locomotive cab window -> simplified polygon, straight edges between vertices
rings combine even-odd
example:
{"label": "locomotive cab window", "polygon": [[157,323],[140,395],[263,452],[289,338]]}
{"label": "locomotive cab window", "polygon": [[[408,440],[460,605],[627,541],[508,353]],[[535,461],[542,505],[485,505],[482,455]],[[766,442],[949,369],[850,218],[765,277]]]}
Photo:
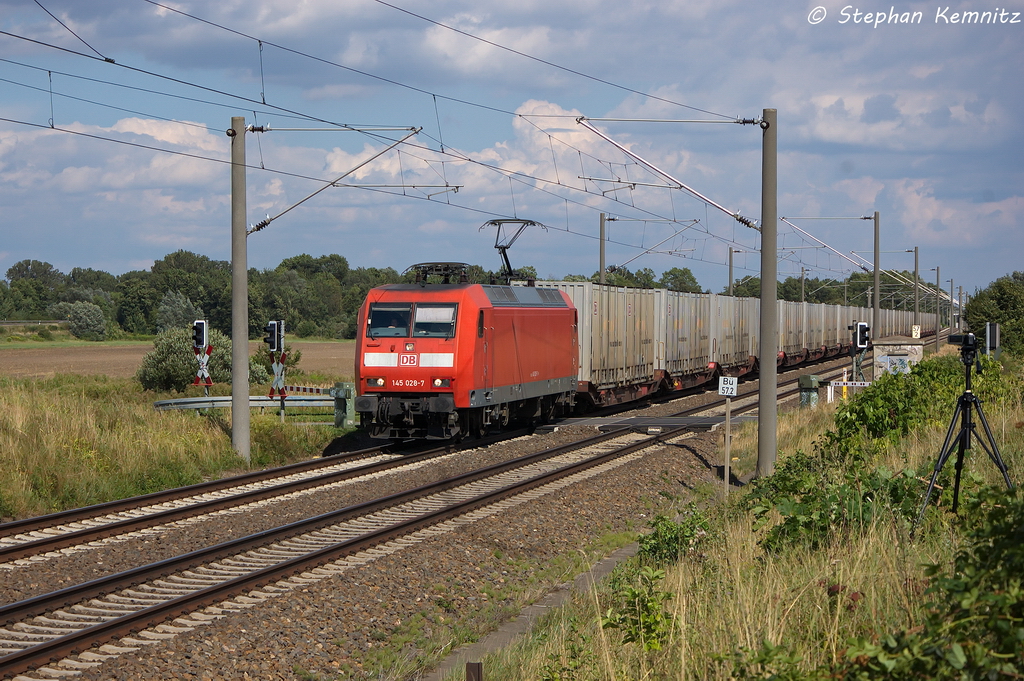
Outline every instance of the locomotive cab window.
{"label": "locomotive cab window", "polygon": [[416,305],[414,318],[413,337],[436,337],[449,338],[454,336],[457,304],[443,304],[421,303]]}
{"label": "locomotive cab window", "polygon": [[385,304],[375,304],[371,305],[367,323],[367,337],[373,338],[380,337],[405,337],[409,336],[409,330],[412,308],[411,304],[403,304],[387,303]]}

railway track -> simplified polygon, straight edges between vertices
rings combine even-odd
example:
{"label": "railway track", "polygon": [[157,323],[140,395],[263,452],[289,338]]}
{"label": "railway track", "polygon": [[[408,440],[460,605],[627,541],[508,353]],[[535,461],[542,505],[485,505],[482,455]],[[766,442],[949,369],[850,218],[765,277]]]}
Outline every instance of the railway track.
{"label": "railway track", "polygon": [[78,547],[82,550],[97,546],[95,542],[141,532],[223,511],[341,483],[415,467],[462,448],[488,445],[510,435],[476,440],[466,445],[446,445],[410,454],[401,452],[393,445],[385,445],[204,483],[8,523],[0,525],[0,569],[33,559],[38,560],[57,551]]}
{"label": "railway track", "polygon": [[[416,466],[452,451],[452,446],[437,447],[413,455],[393,453],[387,445],[323,459],[319,459],[147,495],[0,525],[0,565],[9,567],[43,559],[63,550],[87,550],[98,546],[97,542],[145,531],[157,532],[162,526],[297,493],[343,482]],[[724,404],[724,398],[676,412],[673,416],[690,416],[714,410]],[[756,408],[757,402],[748,400],[758,392],[754,389],[737,396],[734,411],[740,413]],[[475,446],[486,445],[510,434],[473,442]],[[779,399],[786,399],[797,393],[796,388],[780,392]],[[780,387],[796,384],[797,378],[780,382]]]}
{"label": "railway track", "polygon": [[[443,481],[365,503],[34,598],[0,607],[0,674],[10,676],[62,660],[50,675],[89,668],[120,652],[150,644],[217,619],[223,612],[243,608],[337,571],[369,561],[481,517],[498,512],[503,505],[523,503],[548,489],[563,486],[578,478],[596,475],[604,468],[622,465],[640,452],[681,434],[682,429],[650,437],[620,430],[469,472]],[[119,644],[86,653],[91,647],[118,638]]]}
{"label": "railway track", "polygon": [[[0,524],[0,566],[76,546],[90,546],[93,542],[137,532],[251,503],[261,501],[414,464],[452,451],[452,445],[434,448],[411,456],[396,452],[393,446],[384,445],[350,453],[237,476],[72,510]],[[468,443],[473,446],[483,446],[523,432],[518,431]],[[675,415],[683,416],[700,413],[715,408],[713,404],[681,411]],[[780,395],[780,400],[792,394],[791,390]],[[755,390],[736,397],[740,401]],[[779,386],[796,382],[793,378]]]}
{"label": "railway track", "polygon": [[442,447],[410,457],[387,453],[385,448],[375,448],[328,460],[317,460],[162,492],[0,525],[0,564],[40,555],[74,546],[86,546],[103,539],[132,533],[222,510],[303,491],[419,462],[446,453]]}

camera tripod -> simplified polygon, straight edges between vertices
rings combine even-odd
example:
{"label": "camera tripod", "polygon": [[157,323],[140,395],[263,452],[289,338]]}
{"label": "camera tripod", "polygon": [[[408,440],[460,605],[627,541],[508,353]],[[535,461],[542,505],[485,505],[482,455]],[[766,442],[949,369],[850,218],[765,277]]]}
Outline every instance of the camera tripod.
{"label": "camera tripod", "polygon": [[[961,348],[961,357],[966,369],[966,381],[965,390],[959,398],[943,445],[933,471],[915,527],[920,524],[940,472],[956,448],[957,454],[955,469],[955,478],[951,511],[957,513],[959,489],[965,451],[971,450],[970,437],[974,437],[1000,471],[1008,488],[1012,490],[1013,486],[1008,475],[1007,466],[1001,457],[978,397],[972,392],[971,369],[976,357],[976,346],[970,346],[966,340]],[[979,419],[984,428],[986,439],[981,439],[976,430],[976,424],[972,416],[972,410],[976,410]],[[959,416],[961,425],[959,431],[953,436]]]}

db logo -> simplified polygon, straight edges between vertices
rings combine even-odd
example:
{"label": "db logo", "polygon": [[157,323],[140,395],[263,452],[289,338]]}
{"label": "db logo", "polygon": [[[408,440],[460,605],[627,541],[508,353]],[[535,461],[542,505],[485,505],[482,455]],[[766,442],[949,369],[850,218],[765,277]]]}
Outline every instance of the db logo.
{"label": "db logo", "polygon": [[405,367],[413,367],[418,366],[418,356],[415,354],[399,354],[399,365]]}

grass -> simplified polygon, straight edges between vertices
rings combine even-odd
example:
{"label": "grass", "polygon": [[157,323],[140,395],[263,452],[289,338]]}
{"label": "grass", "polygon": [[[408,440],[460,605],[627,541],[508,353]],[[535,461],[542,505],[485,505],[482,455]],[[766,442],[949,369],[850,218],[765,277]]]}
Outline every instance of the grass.
{"label": "grass", "polygon": [[[10,325],[0,325],[0,350],[5,347],[21,347],[26,344],[45,343],[49,348],[74,347],[99,344],[97,342],[78,339],[71,334],[67,323],[46,325],[40,324]],[[128,346],[146,343],[152,343],[154,336],[141,334],[127,334],[120,332],[118,338],[104,340],[101,345],[110,346]]]}
{"label": "grass", "polygon": [[[223,414],[209,418],[187,411],[155,411],[153,401],[170,396],[144,392],[135,380],[59,375],[49,380],[23,380],[0,378],[0,519],[7,520],[59,511],[195,483],[244,471],[244,462],[233,453]],[[256,468],[316,457],[338,433],[332,425],[301,427],[278,423],[276,414],[252,415],[252,468]]]}
{"label": "grass", "polygon": [[[910,524],[893,513],[878,513],[865,528],[841,530],[838,524],[823,543],[796,543],[785,550],[767,551],[761,543],[767,529],[755,530],[751,515],[743,509],[743,494],[734,494],[729,503],[707,509],[713,529],[697,550],[665,568],[656,593],[669,595],[661,649],[647,649],[623,636],[628,628],[602,628],[602,621],[622,604],[623,584],[636,586],[641,562],[623,564],[612,578],[591,593],[574,595],[570,604],[552,613],[515,645],[483,659],[486,678],[560,680],[581,679],[656,679],[819,678],[820,671],[842,665],[851,639],[874,640],[891,632],[915,631],[927,612],[925,564],[949,565],[963,543],[961,520],[932,505],[915,541],[909,536]],[[868,443],[869,465],[897,471],[910,467],[930,473],[952,415],[953,401],[936,396],[922,428]],[[1013,481],[1021,481],[1024,445],[1024,384],[1018,367],[1005,382],[1010,388],[982,396],[985,411]],[[780,461],[798,451],[814,451],[814,443],[835,418],[836,405],[779,414]],[[998,470],[979,447],[967,456],[961,488],[961,503],[975,495],[983,485],[1004,486]],[[739,429],[732,446],[738,469],[752,471],[756,458],[756,427]],[[913,484],[914,500],[922,495],[928,475]],[[647,620],[648,633],[657,631],[657,621]],[[782,519],[772,510],[769,527]],[[943,476],[948,479],[954,464],[951,459]],[[950,491],[944,490],[942,504],[948,505]],[[963,383],[947,392],[958,395]]]}

